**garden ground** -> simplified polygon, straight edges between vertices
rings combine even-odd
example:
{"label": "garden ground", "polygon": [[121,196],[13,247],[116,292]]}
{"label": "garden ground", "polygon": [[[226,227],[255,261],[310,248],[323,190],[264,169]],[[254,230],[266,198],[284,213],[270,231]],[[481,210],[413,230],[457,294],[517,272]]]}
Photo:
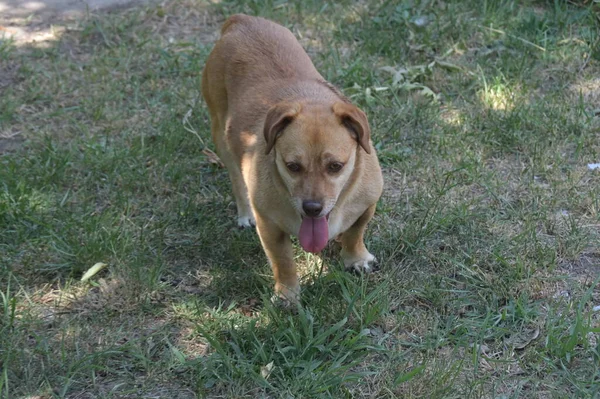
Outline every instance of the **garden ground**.
{"label": "garden ground", "polygon": [[[397,398],[591,398],[600,396],[600,171],[587,166],[600,161],[600,5],[593,1],[346,1],[235,1],[167,0],[157,4],[90,13],[53,27],[52,34],[39,42],[0,40],[0,398],[192,398],[196,397],[277,398],[352,397]],[[265,16],[291,28],[323,74],[368,113],[387,186],[368,232],[367,246],[381,260],[381,272],[364,277],[345,274],[333,243],[319,257],[296,251],[303,284],[303,306],[294,314],[271,305],[272,276],[255,233],[235,229],[235,209],[226,173],[212,150],[207,111],[199,93],[201,71],[223,19],[236,12]],[[81,276],[98,262],[108,265],[83,283]]]}

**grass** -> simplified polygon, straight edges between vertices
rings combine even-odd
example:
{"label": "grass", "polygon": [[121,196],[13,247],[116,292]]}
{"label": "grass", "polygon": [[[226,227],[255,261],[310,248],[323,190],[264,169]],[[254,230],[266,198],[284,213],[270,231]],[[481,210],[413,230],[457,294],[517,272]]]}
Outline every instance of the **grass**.
{"label": "grass", "polygon": [[[0,398],[84,398],[193,397],[284,398],[345,397],[402,398],[592,398],[600,396],[600,314],[592,308],[600,304],[600,173],[586,169],[588,163],[600,162],[600,11],[596,1],[499,1],[224,1],[217,3],[188,0],[89,16],[46,46],[0,41],[0,185]],[[235,209],[225,171],[213,161],[206,108],[199,97],[200,72],[223,19],[236,11],[269,17],[293,29],[320,71],[368,113],[387,185],[367,236],[368,248],[380,258],[383,269],[375,275],[358,277],[344,273],[333,245],[320,258],[297,251],[303,284],[303,307],[293,314],[270,305],[272,277],[255,232],[234,229]],[[84,284],[79,279],[97,261],[109,266]]]}

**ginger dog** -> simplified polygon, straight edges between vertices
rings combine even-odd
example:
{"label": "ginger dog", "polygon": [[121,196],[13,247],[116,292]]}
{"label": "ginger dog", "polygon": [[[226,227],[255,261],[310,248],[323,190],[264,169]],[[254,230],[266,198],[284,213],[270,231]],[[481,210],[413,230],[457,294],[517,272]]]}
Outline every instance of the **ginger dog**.
{"label": "ginger dog", "polygon": [[377,157],[370,139],[370,128],[365,113],[355,106],[317,72],[309,57],[289,29],[264,19],[240,14],[230,17],[223,25],[220,38],[208,58],[202,77],[202,93],[210,111],[212,136],[218,153],[228,170],[237,206],[239,227],[249,227],[255,224],[263,247],[274,272],[276,295],[285,300],[298,303],[300,291],[290,235],[297,236],[300,244],[307,252],[319,253],[333,237],[342,243],[341,256],[347,268],[369,273],[377,259],[365,247],[363,237],[366,226],[372,217],[384,184]]}

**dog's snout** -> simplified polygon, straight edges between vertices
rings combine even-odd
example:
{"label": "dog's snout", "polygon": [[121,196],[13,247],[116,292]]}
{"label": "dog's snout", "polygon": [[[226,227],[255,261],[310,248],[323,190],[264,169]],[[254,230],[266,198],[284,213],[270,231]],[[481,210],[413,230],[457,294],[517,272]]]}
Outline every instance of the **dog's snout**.
{"label": "dog's snout", "polygon": [[303,201],[302,207],[305,214],[310,217],[314,217],[318,216],[321,212],[323,208],[323,206],[320,202],[316,201],[308,200],[310,201]]}

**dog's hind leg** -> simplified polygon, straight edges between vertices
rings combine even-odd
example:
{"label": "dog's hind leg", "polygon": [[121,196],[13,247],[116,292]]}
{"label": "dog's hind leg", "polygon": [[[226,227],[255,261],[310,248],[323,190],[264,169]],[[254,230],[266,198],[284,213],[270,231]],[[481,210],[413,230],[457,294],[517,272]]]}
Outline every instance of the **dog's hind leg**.
{"label": "dog's hind leg", "polygon": [[214,121],[212,122],[213,136],[213,140],[217,148],[217,153],[226,167],[231,181],[233,194],[236,202],[238,216],[237,221],[238,227],[243,228],[251,227],[255,226],[255,222],[249,202],[247,189],[238,163],[233,155],[230,151],[225,140],[225,136],[226,132],[221,131],[221,127],[217,118],[210,118]]}
{"label": "dog's hind leg", "polygon": [[210,113],[212,138],[217,150],[217,153],[226,167],[228,171],[237,207],[238,219],[237,223],[240,228],[251,227],[255,224],[248,198],[247,189],[245,185],[238,161],[237,161],[228,144],[228,96],[224,81],[223,61],[218,42],[214,49],[209,56],[202,77],[202,93]]}
{"label": "dog's hind leg", "polygon": [[247,188],[244,182],[242,174],[237,164],[236,164],[228,168],[230,179],[232,183],[232,187],[236,202],[238,218],[237,222],[239,227],[242,228],[252,227],[256,224],[249,202]]}
{"label": "dog's hind leg", "polygon": [[341,256],[344,262],[345,268],[352,271],[361,273],[365,272],[368,273],[374,271],[377,261],[375,257],[367,249],[364,243],[364,233],[367,225],[373,216],[375,212],[376,205],[374,204],[367,209],[349,229],[342,234],[340,240],[342,245]]}

